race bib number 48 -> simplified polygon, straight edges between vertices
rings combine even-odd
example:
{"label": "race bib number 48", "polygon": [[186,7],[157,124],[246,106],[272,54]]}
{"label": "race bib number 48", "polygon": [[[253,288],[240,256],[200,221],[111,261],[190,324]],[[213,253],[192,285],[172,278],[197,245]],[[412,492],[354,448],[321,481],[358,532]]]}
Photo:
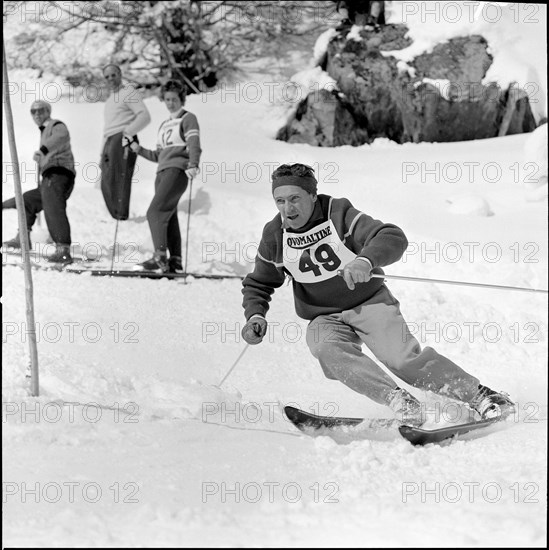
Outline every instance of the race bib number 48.
{"label": "race bib number 48", "polygon": [[302,283],[311,283],[323,281],[337,276],[337,271],[356,258],[356,254],[346,247],[339,237],[331,220],[329,220],[304,233],[295,233],[285,230],[283,236],[283,262],[285,267],[296,281]]}

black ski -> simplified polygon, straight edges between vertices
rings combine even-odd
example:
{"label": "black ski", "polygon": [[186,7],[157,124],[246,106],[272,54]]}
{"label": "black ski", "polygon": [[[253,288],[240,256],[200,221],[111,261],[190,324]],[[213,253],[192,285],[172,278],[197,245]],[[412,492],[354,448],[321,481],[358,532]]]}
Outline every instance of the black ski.
{"label": "black ski", "polygon": [[[50,263],[45,261],[39,262],[31,259],[30,263],[33,268],[42,270],[66,272],[76,274],[81,274],[85,273],[94,276],[126,277],[156,279],[187,279],[187,278],[220,280],[227,279],[235,279],[242,280],[244,277],[233,274],[213,274],[189,272],[190,273],[160,273],[149,271],[140,271],[99,268],[91,262],[87,262],[76,258],[74,263],[66,264]],[[3,265],[9,265],[17,267],[22,267],[22,261],[3,260]]]}
{"label": "black ski", "polygon": [[286,417],[299,429],[303,431],[327,429],[342,427],[351,427],[361,425],[366,428],[373,429],[398,427],[399,423],[394,419],[379,419],[375,418],[371,419],[346,417],[322,416],[316,415],[291,406],[285,406],[284,410]]}
{"label": "black ski", "polygon": [[402,436],[414,445],[425,445],[433,443],[440,443],[448,440],[457,438],[461,435],[491,426],[498,422],[498,418],[481,421],[475,421],[457,425],[453,425],[431,430],[408,426],[400,426],[399,431]]}
{"label": "black ski", "polygon": [[219,280],[224,279],[238,279],[242,281],[243,277],[232,274],[211,274],[190,272],[188,273],[176,273],[164,272],[162,273],[150,271],[117,270],[103,269],[69,269],[66,270],[75,273],[89,273],[93,276],[131,277],[157,279],[167,278],[168,279],[186,279],[191,277],[198,279],[202,278]]}
{"label": "black ski", "polygon": [[[34,267],[42,267],[51,269],[64,264],[58,264],[53,262],[49,262],[45,256],[42,256],[37,252],[31,250],[28,254],[29,260]],[[13,249],[7,249],[3,248],[1,252],[3,257],[3,265],[20,265],[23,261],[21,251]],[[97,259],[77,254],[72,254],[73,264],[84,265],[97,265],[98,261]]]}
{"label": "black ski", "polygon": [[436,444],[457,438],[461,435],[492,426],[497,423],[499,419],[469,422],[464,424],[448,426],[436,429],[426,429],[403,425],[396,419],[371,419],[347,417],[319,416],[287,405],[283,410],[288,418],[299,430],[310,433],[319,430],[358,426],[367,429],[385,429],[398,428],[399,434],[414,445],[426,445],[432,443]]}

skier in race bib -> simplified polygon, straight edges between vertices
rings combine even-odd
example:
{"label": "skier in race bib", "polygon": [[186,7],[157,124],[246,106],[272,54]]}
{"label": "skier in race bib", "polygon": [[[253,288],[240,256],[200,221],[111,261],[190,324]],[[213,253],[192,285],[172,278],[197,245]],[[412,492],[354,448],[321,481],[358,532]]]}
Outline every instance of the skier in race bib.
{"label": "skier in race bib", "polygon": [[402,230],[395,225],[381,222],[354,208],[348,199],[317,194],[317,181],[312,168],[302,164],[279,166],[272,174],[272,192],[279,214],[264,227],[253,271],[243,281],[243,304],[246,322],[242,330],[243,339],[250,344],[260,344],[267,331],[268,324],[265,318],[273,292],[282,285],[288,276],[292,281],[296,313],[309,322],[305,339],[311,352],[318,360],[327,378],[340,381],[352,389],[378,403],[388,405],[402,423],[419,427],[425,422],[425,410],[415,397],[396,383],[389,375],[361,350],[362,343],[366,345],[380,362],[395,376],[412,386],[467,403],[483,419],[507,416],[514,412],[514,404],[506,393],[491,390],[450,360],[429,347],[423,349],[411,333],[400,311],[399,303],[386,286],[382,278],[372,278],[372,274],[384,274],[381,268],[399,261],[409,244]]}
{"label": "skier in race bib", "polygon": [[171,80],[161,87],[161,96],[171,116],[160,125],[156,150],[145,149],[135,142],[130,145],[131,149],[139,155],[158,164],[155,186],[155,195],[148,209],[147,214],[155,252],[152,258],[135,266],[133,270],[180,273],[183,269],[181,260],[182,252],[182,242],[177,213],[177,204],[188,186],[188,181],[198,175],[201,150],[198,120],[194,114],[185,110],[186,87],[178,81]]}

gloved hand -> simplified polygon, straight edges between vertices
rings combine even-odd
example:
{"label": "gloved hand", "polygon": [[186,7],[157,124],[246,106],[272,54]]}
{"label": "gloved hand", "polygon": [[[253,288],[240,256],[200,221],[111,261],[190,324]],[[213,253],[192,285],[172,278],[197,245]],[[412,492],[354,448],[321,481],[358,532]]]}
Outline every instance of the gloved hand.
{"label": "gloved hand", "polygon": [[122,139],[122,146],[125,147],[129,147],[132,151],[136,153],[139,149],[139,141],[137,137],[138,136],[132,136],[128,134],[124,133]]}
{"label": "gloved hand", "polygon": [[137,154],[141,148],[141,147],[137,139],[137,137],[135,140],[130,143],[129,147],[131,150],[133,152]]}
{"label": "gloved hand", "polygon": [[267,330],[267,322],[263,316],[259,315],[253,315],[247,322],[242,329],[241,334],[243,338],[248,344],[255,345],[260,343],[265,335]]}
{"label": "gloved hand", "polygon": [[349,289],[354,291],[355,287],[355,283],[361,283],[368,282],[371,278],[372,264],[366,258],[358,257],[356,259],[348,263],[340,273],[343,277]]}
{"label": "gloved hand", "polygon": [[189,167],[185,172],[186,174],[189,179],[193,179],[200,173],[200,169],[197,167]]}

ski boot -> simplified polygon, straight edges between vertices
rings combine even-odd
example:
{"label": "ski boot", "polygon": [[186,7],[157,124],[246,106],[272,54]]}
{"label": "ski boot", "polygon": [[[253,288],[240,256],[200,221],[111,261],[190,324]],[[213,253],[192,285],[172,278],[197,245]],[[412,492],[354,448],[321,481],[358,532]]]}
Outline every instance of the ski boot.
{"label": "ski boot", "polygon": [[56,251],[52,254],[47,257],[48,262],[66,265],[73,263],[73,259],[70,253],[70,245],[56,244]]}
{"label": "ski boot", "polygon": [[169,270],[168,268],[169,273],[183,273],[183,269],[181,257],[179,256],[170,256],[169,261]]}
{"label": "ski boot", "polygon": [[135,271],[145,271],[159,273],[164,273],[168,271],[169,267],[168,261],[165,252],[155,252],[152,258],[134,266],[133,269]]}
{"label": "ski boot", "polygon": [[498,419],[504,419],[515,412],[515,405],[506,392],[497,392],[483,385],[478,386],[479,391],[470,403],[469,406],[479,414],[481,420]]}
{"label": "ski boot", "polygon": [[404,425],[419,427],[427,420],[423,417],[421,403],[412,395],[404,389],[397,387],[389,395],[387,401],[388,404],[395,414],[396,418]]}
{"label": "ski boot", "polygon": [[[9,240],[2,243],[2,247],[8,249],[20,250],[21,248],[21,241],[19,231],[16,236],[13,238]],[[29,234],[29,247],[31,247],[30,235],[30,231]]]}

